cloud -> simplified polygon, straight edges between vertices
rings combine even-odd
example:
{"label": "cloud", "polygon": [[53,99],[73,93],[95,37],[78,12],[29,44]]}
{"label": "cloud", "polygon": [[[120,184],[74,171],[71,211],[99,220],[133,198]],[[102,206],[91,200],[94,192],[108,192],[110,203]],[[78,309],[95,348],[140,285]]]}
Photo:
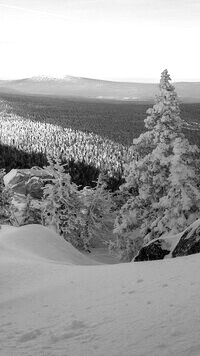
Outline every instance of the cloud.
{"label": "cloud", "polygon": [[13,41],[0,40],[0,44],[11,44],[15,42]]}
{"label": "cloud", "polygon": [[83,18],[67,16],[65,15],[53,13],[47,11],[43,11],[32,9],[16,6],[12,5],[8,5],[0,3],[0,7],[8,8],[9,9],[13,9],[15,10],[27,12],[35,14],[48,16],[60,18],[74,21],[87,22],[88,20]]}

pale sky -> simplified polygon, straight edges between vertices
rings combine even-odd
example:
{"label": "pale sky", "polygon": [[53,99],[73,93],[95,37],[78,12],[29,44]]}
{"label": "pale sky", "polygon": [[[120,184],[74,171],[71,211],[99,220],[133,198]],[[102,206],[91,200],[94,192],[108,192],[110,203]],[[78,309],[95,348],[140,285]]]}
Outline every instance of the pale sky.
{"label": "pale sky", "polygon": [[112,80],[145,81],[159,81],[160,74],[166,67],[174,80],[200,80],[200,0],[0,0],[0,79],[10,79],[28,77],[36,75],[50,75],[54,76],[71,75]]}

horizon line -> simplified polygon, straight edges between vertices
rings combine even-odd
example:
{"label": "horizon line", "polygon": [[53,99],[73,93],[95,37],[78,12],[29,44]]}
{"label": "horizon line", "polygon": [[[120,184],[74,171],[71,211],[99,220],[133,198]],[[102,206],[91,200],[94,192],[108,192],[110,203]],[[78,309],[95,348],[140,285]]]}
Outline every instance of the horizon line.
{"label": "horizon line", "polygon": [[[63,79],[67,77],[87,79],[95,80],[99,81],[103,81],[121,83],[129,83],[158,84],[159,82],[160,81],[153,78],[143,78],[139,77],[133,78],[101,78],[84,76],[66,75],[50,75],[38,74],[40,75],[26,76],[22,76],[15,78],[0,78],[1,81],[11,81],[29,79],[40,77],[48,77],[54,79]],[[200,82],[200,77],[199,79],[191,78],[178,78],[174,80],[172,80],[172,83],[190,82],[191,83]]]}

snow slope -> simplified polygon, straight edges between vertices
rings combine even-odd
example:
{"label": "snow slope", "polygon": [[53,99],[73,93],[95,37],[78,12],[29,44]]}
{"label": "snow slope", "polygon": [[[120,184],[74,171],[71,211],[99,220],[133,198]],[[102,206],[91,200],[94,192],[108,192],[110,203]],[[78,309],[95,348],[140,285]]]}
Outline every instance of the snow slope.
{"label": "snow slope", "polygon": [[42,226],[36,224],[32,225],[26,225],[19,228],[15,228],[11,227],[6,230],[2,235],[0,232],[0,247],[5,249],[4,256],[4,260],[6,253],[9,257],[12,250],[12,255],[16,258],[20,257],[24,259],[31,261],[35,259],[40,259],[50,261],[54,261],[57,263],[87,265],[94,264],[98,264],[89,259],[86,257],[76,249],[69,243],[53,231],[43,226]]}
{"label": "snow slope", "polygon": [[200,262],[200,254],[180,258],[149,262],[108,265],[97,265],[87,257],[82,255],[67,244],[63,245],[61,241],[56,234],[42,227],[32,225],[21,228],[1,229],[0,234],[0,355],[5,356],[105,356],[150,356],[171,355],[200,356],[200,314],[199,310],[200,290],[200,280],[199,276]]}

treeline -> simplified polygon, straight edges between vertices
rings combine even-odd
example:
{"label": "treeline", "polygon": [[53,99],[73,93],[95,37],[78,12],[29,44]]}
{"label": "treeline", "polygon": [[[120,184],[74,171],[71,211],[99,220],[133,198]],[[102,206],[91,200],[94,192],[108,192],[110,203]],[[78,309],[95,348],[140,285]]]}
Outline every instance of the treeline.
{"label": "treeline", "polygon": [[[45,154],[38,152],[31,152],[31,153],[16,149],[15,147],[0,144],[0,169],[5,169],[7,174],[11,169],[29,169],[35,166],[43,168],[48,164],[47,158]],[[73,183],[74,183],[81,189],[87,186],[91,187],[95,187],[101,170],[97,168],[93,165],[89,164],[83,161],[76,162],[72,159],[68,161],[62,159],[61,161],[64,166],[65,172],[70,174]],[[107,175],[105,170],[104,174],[106,178],[107,184],[107,189],[115,192],[124,181],[122,176],[120,173],[118,176],[114,177]]]}
{"label": "treeline", "polygon": [[[131,145],[134,138],[138,137],[145,130],[144,121],[146,115],[146,111],[150,105],[149,103],[134,102],[109,102],[82,100],[72,100],[64,98],[37,96],[32,96],[8,94],[1,94],[2,102],[0,99],[0,107],[5,106],[7,113],[14,115],[18,115],[22,118],[55,125],[59,125],[64,128],[70,128],[74,130],[80,130],[96,134],[127,146]],[[180,103],[181,117],[186,123],[192,124],[196,122],[200,124],[200,103]],[[192,132],[189,128],[183,131],[192,144],[200,145],[200,131]]]}

